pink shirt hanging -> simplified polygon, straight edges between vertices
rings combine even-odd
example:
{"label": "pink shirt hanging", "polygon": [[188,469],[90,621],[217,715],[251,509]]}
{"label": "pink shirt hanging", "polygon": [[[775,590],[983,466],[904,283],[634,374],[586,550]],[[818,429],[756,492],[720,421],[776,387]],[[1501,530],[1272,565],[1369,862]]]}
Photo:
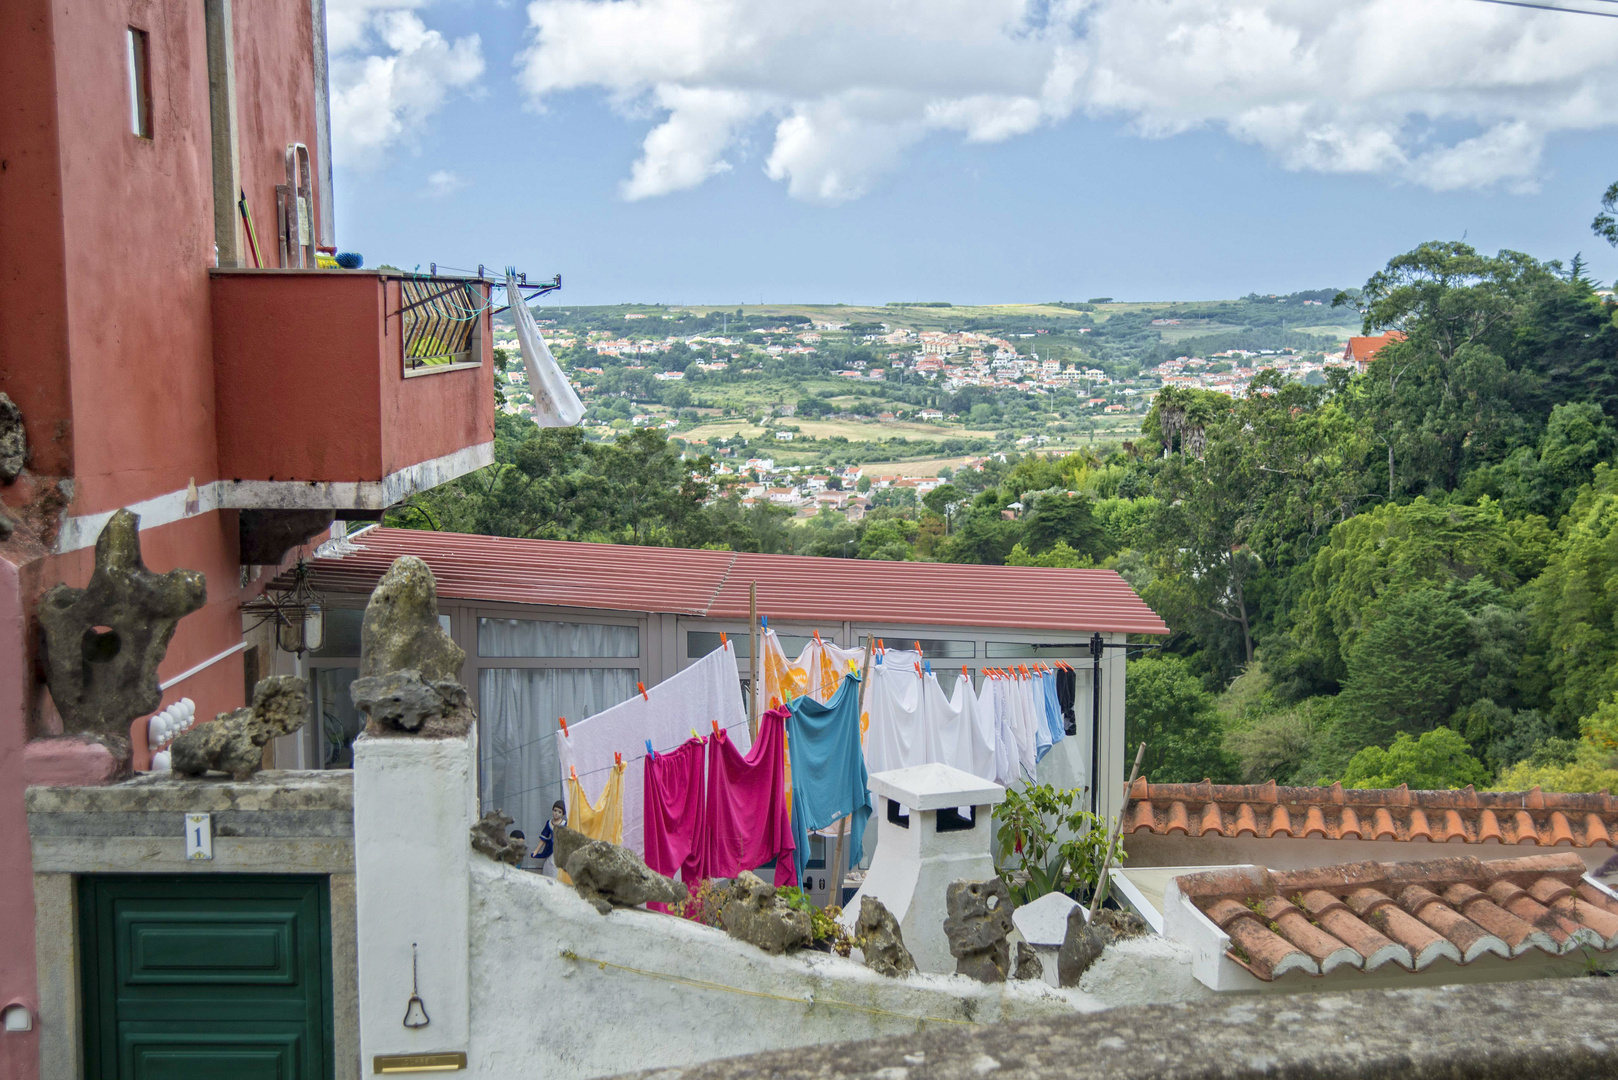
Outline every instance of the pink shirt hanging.
{"label": "pink shirt hanging", "polygon": [[701,860],[702,876],[713,878],[729,878],[775,859],[775,885],[796,885],[797,875],[792,854],[795,848],[784,772],[786,709],[766,712],[760,719],[757,740],[745,758],[723,731],[707,739],[708,771],[706,809],[702,826],[706,833]]}
{"label": "pink shirt hanging", "polygon": [[700,850],[704,829],[704,774],[706,754],[703,741],[692,738],[670,752],[648,756],[644,763],[644,791],[643,818],[646,862],[649,868],[668,877],[679,876],[689,887],[698,884],[704,877]]}

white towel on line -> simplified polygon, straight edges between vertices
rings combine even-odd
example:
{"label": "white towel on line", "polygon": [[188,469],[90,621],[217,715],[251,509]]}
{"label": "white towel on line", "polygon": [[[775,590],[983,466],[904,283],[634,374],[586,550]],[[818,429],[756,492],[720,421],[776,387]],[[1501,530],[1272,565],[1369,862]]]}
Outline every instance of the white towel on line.
{"label": "white towel on line", "polygon": [[627,762],[623,780],[623,845],[644,854],[644,761],[646,739],[660,752],[670,751],[689,739],[693,728],[702,736],[710,734],[716,719],[734,745],[745,754],[751,746],[734,645],[728,642],[683,671],[620,704],[569,727],[567,736],[556,738],[561,777],[566,778],[570,767],[576,769],[587,798],[598,798],[606,783],[616,752]]}

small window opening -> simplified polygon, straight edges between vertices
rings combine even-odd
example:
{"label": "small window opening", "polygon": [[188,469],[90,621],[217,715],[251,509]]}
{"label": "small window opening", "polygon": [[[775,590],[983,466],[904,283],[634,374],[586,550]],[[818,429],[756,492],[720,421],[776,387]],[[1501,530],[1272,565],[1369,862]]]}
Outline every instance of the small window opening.
{"label": "small window opening", "polygon": [[951,807],[942,808],[937,812],[936,823],[936,832],[941,833],[972,830],[975,826],[975,805],[957,808]]}
{"label": "small window opening", "polygon": [[889,822],[907,830],[910,826],[909,812],[898,803],[892,800],[886,800],[886,817]]}
{"label": "small window opening", "polygon": [[152,110],[149,57],[149,37],[147,32],[130,26],[127,31],[128,71],[130,99],[130,117],[131,133],[140,138],[152,139]]}

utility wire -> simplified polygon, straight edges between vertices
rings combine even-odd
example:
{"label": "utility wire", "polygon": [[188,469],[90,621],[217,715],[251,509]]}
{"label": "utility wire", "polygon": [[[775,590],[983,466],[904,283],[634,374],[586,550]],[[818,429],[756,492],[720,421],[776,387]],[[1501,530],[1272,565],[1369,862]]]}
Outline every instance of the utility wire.
{"label": "utility wire", "polygon": [[[1475,2],[1486,3],[1530,9],[1546,11],[1588,15],[1597,17],[1618,18],[1618,12],[1598,11],[1562,7],[1545,4],[1529,2],[1529,0],[1475,0]],[[1618,0],[1588,0],[1588,2],[1601,2],[1614,3]]]}

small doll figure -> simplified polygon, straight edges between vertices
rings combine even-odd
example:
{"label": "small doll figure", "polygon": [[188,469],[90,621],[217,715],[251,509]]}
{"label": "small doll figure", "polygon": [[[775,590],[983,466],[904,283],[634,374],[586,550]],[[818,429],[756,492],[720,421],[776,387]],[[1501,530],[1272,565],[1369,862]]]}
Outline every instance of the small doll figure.
{"label": "small doll figure", "polygon": [[565,803],[559,799],[553,803],[550,820],[541,829],[539,845],[532,853],[532,857],[541,862],[543,875],[553,878],[559,876],[553,855],[555,834],[553,828],[566,826],[566,812]]}

